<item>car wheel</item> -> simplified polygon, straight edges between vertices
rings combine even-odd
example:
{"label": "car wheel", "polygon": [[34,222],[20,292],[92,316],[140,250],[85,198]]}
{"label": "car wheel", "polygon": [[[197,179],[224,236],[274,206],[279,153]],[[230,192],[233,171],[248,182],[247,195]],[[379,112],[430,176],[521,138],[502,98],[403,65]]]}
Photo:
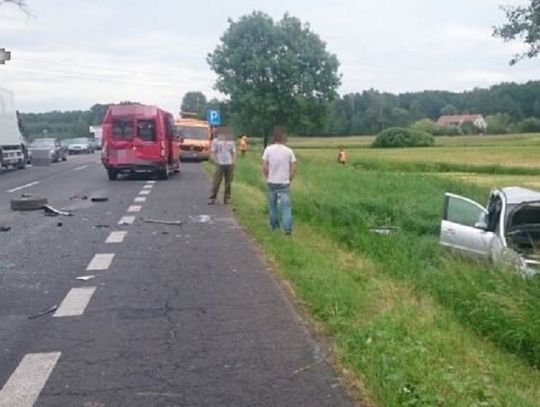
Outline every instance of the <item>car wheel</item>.
{"label": "car wheel", "polygon": [[23,211],[38,210],[42,208],[43,206],[48,204],[48,200],[46,198],[36,197],[23,197],[19,198],[15,198],[10,201],[10,205],[12,210],[17,211]]}
{"label": "car wheel", "polygon": [[108,169],[107,172],[109,180],[116,180],[118,176],[118,171],[114,169]]}
{"label": "car wheel", "polygon": [[158,174],[158,178],[162,180],[167,180],[169,177],[169,170],[167,166],[166,168],[159,171]]}
{"label": "car wheel", "polygon": [[67,156],[64,154],[62,158],[62,161],[67,161]]}

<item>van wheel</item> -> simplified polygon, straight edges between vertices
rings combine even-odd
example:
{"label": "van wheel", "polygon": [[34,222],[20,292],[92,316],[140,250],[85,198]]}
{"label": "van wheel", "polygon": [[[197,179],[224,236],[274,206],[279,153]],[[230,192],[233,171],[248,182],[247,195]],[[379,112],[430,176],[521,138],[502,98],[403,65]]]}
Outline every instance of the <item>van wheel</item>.
{"label": "van wheel", "polygon": [[164,169],[159,171],[158,174],[159,179],[163,180],[167,180],[169,178],[169,174],[168,167]]}
{"label": "van wheel", "polygon": [[111,180],[112,181],[117,179],[118,175],[118,174],[117,170],[113,169],[108,169],[107,171],[109,180]]}

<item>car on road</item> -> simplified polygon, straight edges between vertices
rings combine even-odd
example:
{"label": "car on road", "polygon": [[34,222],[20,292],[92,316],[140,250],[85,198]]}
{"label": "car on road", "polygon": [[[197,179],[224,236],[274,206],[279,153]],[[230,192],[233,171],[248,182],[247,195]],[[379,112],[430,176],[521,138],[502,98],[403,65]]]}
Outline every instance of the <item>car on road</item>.
{"label": "car on road", "polygon": [[90,138],[83,137],[79,138],[75,138],[65,139],[65,143],[67,146],[69,154],[78,154],[82,153],[89,154],[95,152],[95,147]]}
{"label": "car on road", "polygon": [[445,194],[444,207],[440,233],[440,244],[462,254],[479,258],[492,262],[515,266],[520,273],[525,276],[531,276],[540,272],[540,192],[522,187],[507,187],[493,190],[485,207],[474,201],[465,197],[449,193]]}
{"label": "car on road", "polygon": [[57,162],[61,160],[66,161],[67,159],[65,151],[62,145],[58,139],[54,138],[37,138],[30,144],[29,151],[33,158],[39,157],[43,157],[44,150],[46,153],[45,155],[53,162]]}

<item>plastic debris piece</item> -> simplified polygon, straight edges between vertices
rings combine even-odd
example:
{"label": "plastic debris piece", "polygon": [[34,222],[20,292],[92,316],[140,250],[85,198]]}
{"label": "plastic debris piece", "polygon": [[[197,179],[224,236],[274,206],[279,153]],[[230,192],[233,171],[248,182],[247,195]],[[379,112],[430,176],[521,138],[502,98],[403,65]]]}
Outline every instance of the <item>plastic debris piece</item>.
{"label": "plastic debris piece", "polygon": [[0,232],[9,232],[11,230],[11,226],[0,226]]}
{"label": "plastic debris piece", "polygon": [[92,197],[91,200],[93,202],[104,202],[108,201],[108,197]]}
{"label": "plastic debris piece", "polygon": [[58,215],[67,216],[73,216],[73,213],[56,209],[52,207],[49,205],[43,205],[42,208],[48,216],[60,216]]}
{"label": "plastic debris piece", "polygon": [[391,226],[379,226],[381,227],[371,228],[370,230],[371,232],[376,233],[382,235],[390,235],[395,233],[399,231],[399,227]]}

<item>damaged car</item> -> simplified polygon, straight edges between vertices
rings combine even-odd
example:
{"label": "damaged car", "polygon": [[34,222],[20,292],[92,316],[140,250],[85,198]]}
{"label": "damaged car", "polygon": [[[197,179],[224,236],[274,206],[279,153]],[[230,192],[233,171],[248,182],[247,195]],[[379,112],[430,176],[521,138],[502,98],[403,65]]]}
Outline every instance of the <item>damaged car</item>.
{"label": "damaged car", "polygon": [[520,187],[507,187],[493,190],[485,207],[474,201],[465,197],[449,193],[445,194],[444,208],[440,232],[440,245],[462,254],[501,264],[508,264],[517,268],[518,272],[525,276],[530,276],[540,273],[540,192]]}

